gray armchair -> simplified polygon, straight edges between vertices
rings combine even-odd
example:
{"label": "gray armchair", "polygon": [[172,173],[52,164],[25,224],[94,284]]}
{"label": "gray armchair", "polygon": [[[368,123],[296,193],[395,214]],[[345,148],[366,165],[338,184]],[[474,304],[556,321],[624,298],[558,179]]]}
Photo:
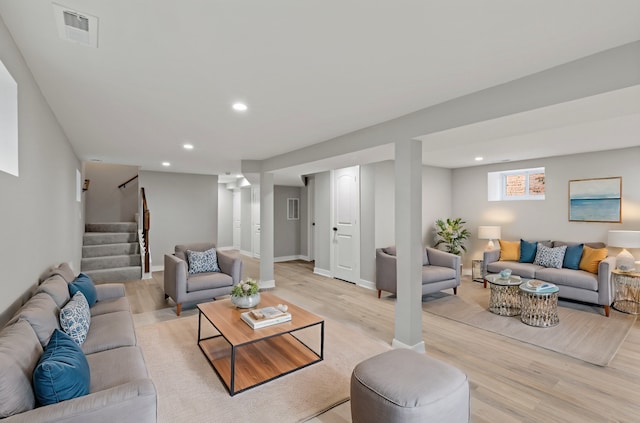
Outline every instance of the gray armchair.
{"label": "gray armchair", "polygon": [[176,302],[176,315],[180,315],[182,303],[208,300],[231,293],[232,287],[241,281],[243,260],[224,251],[216,250],[220,272],[214,272],[189,274],[186,254],[187,250],[202,252],[215,247],[215,243],[176,244],[174,255],[164,255],[164,281],[165,299],[170,297]]}
{"label": "gray armchair", "polygon": [[[460,256],[446,252],[430,247],[425,247],[423,254],[422,283],[422,296],[446,289],[453,288],[454,295],[457,294],[457,288],[460,284]],[[376,287],[378,291],[378,299],[381,295],[381,291],[385,291],[393,293],[397,293],[396,252],[394,247],[376,248]]]}

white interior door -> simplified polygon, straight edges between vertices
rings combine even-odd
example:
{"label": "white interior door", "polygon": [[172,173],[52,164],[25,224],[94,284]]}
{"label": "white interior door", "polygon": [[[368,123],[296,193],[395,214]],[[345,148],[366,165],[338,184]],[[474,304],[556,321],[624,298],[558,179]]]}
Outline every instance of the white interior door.
{"label": "white interior door", "polygon": [[252,245],[253,255],[256,259],[260,257],[260,190],[259,186],[252,186],[252,235]]}
{"label": "white interior door", "polygon": [[332,253],[332,271],[335,278],[342,279],[356,284],[359,278],[360,241],[359,236],[359,166],[349,167],[333,171],[333,202]]}
{"label": "white interior door", "polygon": [[241,243],[241,191],[236,189],[233,193],[233,245],[234,249],[240,249]]}

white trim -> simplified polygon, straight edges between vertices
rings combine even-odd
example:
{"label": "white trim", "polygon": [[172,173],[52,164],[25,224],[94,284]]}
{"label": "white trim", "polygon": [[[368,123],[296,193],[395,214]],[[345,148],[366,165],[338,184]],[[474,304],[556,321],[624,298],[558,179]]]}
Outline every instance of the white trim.
{"label": "white trim", "polygon": [[240,250],[240,254],[243,255],[248,256],[246,257],[251,257],[251,258],[253,257],[253,253],[249,251],[244,250]]}
{"label": "white trim", "polygon": [[164,265],[159,265],[157,266],[151,266],[151,271],[154,272],[158,271],[156,272],[164,271]]}
{"label": "white trim", "polygon": [[236,249],[232,246],[225,246],[221,247],[216,247],[217,250],[224,251],[228,250],[232,250]]}
{"label": "white trim", "polygon": [[269,289],[274,288],[276,287],[275,282],[275,280],[270,280],[264,281],[260,280],[258,281],[259,289]]}
{"label": "white trim", "polygon": [[299,255],[292,255],[290,256],[286,256],[276,257],[274,258],[274,262],[283,262],[295,260],[303,260],[308,262],[310,261],[308,257],[307,256]]}
{"label": "white trim", "polygon": [[376,290],[376,286],[375,282],[368,281],[363,279],[359,279],[358,283],[357,281],[357,286],[360,286],[368,289],[375,290]]}
{"label": "white trim", "polygon": [[152,279],[152,272],[142,273],[142,278],[140,279],[144,280],[148,279]]}
{"label": "white trim", "polygon": [[398,340],[394,338],[391,345],[393,349],[410,349],[420,353],[424,353],[426,352],[425,345],[424,341],[419,342],[419,343],[412,346],[405,344]]}
{"label": "white trim", "polygon": [[330,270],[323,269],[316,267],[314,267],[313,273],[321,276],[328,277],[332,278],[333,276]]}

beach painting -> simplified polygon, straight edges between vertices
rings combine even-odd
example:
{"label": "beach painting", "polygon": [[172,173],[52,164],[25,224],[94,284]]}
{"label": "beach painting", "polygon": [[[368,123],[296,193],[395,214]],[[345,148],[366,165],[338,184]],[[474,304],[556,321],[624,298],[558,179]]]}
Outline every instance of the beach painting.
{"label": "beach painting", "polygon": [[569,180],[569,221],[600,222],[613,222],[617,223],[621,222],[621,193],[622,177],[610,177],[593,179],[573,180]]}

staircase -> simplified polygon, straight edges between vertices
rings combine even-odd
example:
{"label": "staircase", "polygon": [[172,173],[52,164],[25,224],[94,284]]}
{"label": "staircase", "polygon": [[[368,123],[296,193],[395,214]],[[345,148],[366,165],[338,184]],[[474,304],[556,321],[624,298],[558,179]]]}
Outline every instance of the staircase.
{"label": "staircase", "polygon": [[141,279],[142,273],[140,249],[137,237],[137,224],[133,222],[119,222],[115,223],[98,223],[86,224],[83,239],[81,271],[87,274],[95,282],[115,282]]}

